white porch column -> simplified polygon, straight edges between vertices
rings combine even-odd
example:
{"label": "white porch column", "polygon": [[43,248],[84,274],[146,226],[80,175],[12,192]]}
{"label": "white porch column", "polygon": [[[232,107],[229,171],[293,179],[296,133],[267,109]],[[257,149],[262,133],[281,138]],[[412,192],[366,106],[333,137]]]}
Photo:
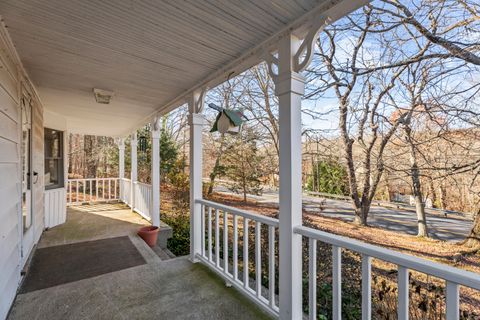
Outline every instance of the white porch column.
{"label": "white porch column", "polygon": [[133,211],[135,207],[135,184],[134,184],[137,180],[137,147],[138,143],[137,139],[137,135],[138,134],[134,133],[131,136],[131,181],[130,196],[130,200],[131,210]]}
{"label": "white porch column", "polygon": [[203,163],[202,128],[206,122],[203,116],[200,114],[203,108],[204,91],[200,92],[194,92],[189,103],[190,146],[190,230],[190,260],[193,262],[199,262],[195,255],[201,253],[201,237],[203,236],[201,233],[201,205],[196,203],[195,200],[203,198],[202,191]]}
{"label": "white porch column", "polygon": [[125,177],[125,139],[121,137],[118,141],[119,155],[119,189],[120,199],[121,201],[125,201],[124,188],[122,179]]}
{"label": "white porch column", "polygon": [[302,225],[302,165],[301,116],[301,98],[304,93],[304,78],[299,74],[293,71],[293,58],[298,49],[299,40],[292,35],[280,40],[278,50],[278,74],[275,84],[275,91],[279,99],[279,138],[280,152],[279,165],[280,169],[279,216],[279,301],[280,319],[302,319],[302,240],[301,236],[293,232],[294,227]]}
{"label": "white porch column", "polygon": [[152,225],[159,227],[160,225],[160,140],[159,142],[161,133],[160,126],[157,122],[160,120],[155,119],[151,127],[152,148],[151,169],[152,195],[152,210],[151,214],[152,220]]}

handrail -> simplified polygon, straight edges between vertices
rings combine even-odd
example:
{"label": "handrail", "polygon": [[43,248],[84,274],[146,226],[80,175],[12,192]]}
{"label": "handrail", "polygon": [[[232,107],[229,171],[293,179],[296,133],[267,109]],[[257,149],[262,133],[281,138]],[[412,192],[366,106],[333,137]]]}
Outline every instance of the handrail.
{"label": "handrail", "polygon": [[303,226],[294,228],[294,232],[310,238],[316,239],[329,244],[347,249],[392,263],[427,274],[468,287],[478,290],[480,290],[480,279],[479,275],[472,272],[445,265],[421,258],[388,249],[345,237],[332,234],[322,231]]}
{"label": "handrail", "polygon": [[207,200],[201,199],[196,199],[195,202],[203,205],[221,210],[228,211],[229,213],[244,217],[253,220],[261,222],[261,223],[275,227],[279,227],[279,223],[278,219],[273,218],[257,214],[252,213],[247,211],[232,207],[218,203]]}
{"label": "handrail", "polygon": [[74,182],[81,181],[79,182],[85,181],[106,180],[117,180],[121,178],[115,177],[106,177],[104,178],[82,178],[68,179],[69,182]]}
{"label": "handrail", "polygon": [[135,181],[132,183],[139,185],[147,187],[151,187],[151,184],[144,183],[139,181]]}

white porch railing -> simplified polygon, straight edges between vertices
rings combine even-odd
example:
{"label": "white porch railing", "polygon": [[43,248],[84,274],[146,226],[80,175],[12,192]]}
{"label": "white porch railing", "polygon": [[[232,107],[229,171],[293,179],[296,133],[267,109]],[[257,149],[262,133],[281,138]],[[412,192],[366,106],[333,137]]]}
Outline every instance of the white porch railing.
{"label": "white porch railing", "polygon": [[[243,292],[255,302],[274,316],[278,316],[278,309],[275,292],[276,260],[275,252],[277,248],[275,234],[279,226],[278,220],[209,201],[203,200],[195,201],[202,205],[201,229],[201,253],[196,257],[224,278],[227,282]],[[262,243],[268,243],[268,272],[265,272],[268,288],[262,288]],[[253,233],[254,257],[249,256],[249,242]],[[250,279],[250,265],[255,271],[254,279]],[[262,235],[262,225],[266,225],[267,234]],[[239,243],[240,239],[242,243],[240,250],[241,258],[239,262]],[[224,231],[220,235],[220,225]],[[253,226],[255,232],[249,232]],[[228,257],[231,250],[232,258]],[[241,231],[241,239],[239,234]]]}
{"label": "white porch railing", "polygon": [[[195,200],[202,206],[201,227],[201,254],[197,254],[197,258],[250,298],[256,303],[275,316],[279,315],[275,292],[276,260],[275,254],[277,247],[275,236],[280,221],[275,219],[205,200]],[[342,261],[341,257],[342,249],[347,249],[360,254],[362,258],[362,319],[372,319],[372,285],[371,262],[373,258],[398,265],[398,319],[409,319],[409,270],[420,272],[446,281],[446,319],[458,319],[460,308],[459,287],[464,286],[480,291],[480,278],[478,274],[384,248],[303,226],[295,228],[294,232],[308,239],[309,246],[308,283],[309,319],[317,319],[316,305],[317,301],[317,241],[332,245],[333,265],[332,281],[333,289],[333,319],[341,320],[342,292],[341,285]],[[255,258],[249,257],[249,242],[253,235]],[[261,244],[268,244],[268,257],[262,257]],[[262,261],[268,260],[268,272],[262,273]],[[262,225],[267,225],[268,235],[262,238]],[[250,270],[255,270],[253,279],[250,279]],[[264,282],[269,288],[262,287],[262,275]],[[254,226],[254,233],[249,230]]]}
{"label": "white porch railing", "polygon": [[316,252],[317,240],[332,245],[333,263],[333,277],[332,281],[333,289],[333,319],[342,319],[341,310],[342,301],[341,278],[342,263],[341,256],[342,248],[361,254],[362,258],[362,319],[371,319],[372,305],[371,289],[372,291],[371,259],[375,258],[398,265],[398,305],[397,309],[398,319],[409,319],[409,270],[413,270],[442,279],[446,281],[446,319],[458,319],[460,306],[459,291],[460,286],[469,287],[480,291],[480,278],[477,274],[463,270],[416,257],[351,239],[302,226],[295,229],[296,233],[308,238],[309,242],[309,319],[317,319],[316,304],[317,273],[316,268],[317,261]]}
{"label": "white porch railing", "polygon": [[67,183],[67,205],[80,205],[86,203],[91,203],[111,201],[115,201],[119,200],[119,178],[91,178],[89,179],[69,179]]}
{"label": "white porch railing", "polygon": [[[91,179],[69,179],[67,189],[67,206],[80,205],[88,203],[93,203],[113,201],[121,201],[132,207],[131,194],[131,180],[126,178],[93,178]],[[152,185],[146,184],[137,181],[133,183],[134,191],[134,206],[133,210],[138,213],[147,220],[151,220],[152,194]]]}
{"label": "white porch railing", "polygon": [[131,207],[131,199],[130,201],[131,193],[131,180],[126,178],[121,178],[120,181],[120,200]]}
{"label": "white porch railing", "polygon": [[135,181],[133,185],[134,187],[134,206],[133,210],[135,211],[148,220],[151,220],[152,194],[152,187],[151,185]]}

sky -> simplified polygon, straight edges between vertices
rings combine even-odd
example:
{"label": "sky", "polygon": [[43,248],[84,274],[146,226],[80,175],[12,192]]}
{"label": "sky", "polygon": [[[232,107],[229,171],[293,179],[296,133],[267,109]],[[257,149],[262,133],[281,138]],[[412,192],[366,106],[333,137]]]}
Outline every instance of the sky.
{"label": "sky", "polygon": [[[385,33],[385,37],[397,37],[402,39],[398,42],[401,46],[400,50],[385,50],[381,46],[387,39],[380,39],[378,35],[370,35],[365,41],[360,54],[363,61],[363,67],[378,66],[405,59],[418,51],[410,35],[406,33],[405,29],[400,27],[389,33]],[[314,110],[322,114],[318,119],[314,119],[306,114],[303,115],[302,120],[305,129],[322,130],[322,135],[333,136],[338,135],[338,121],[339,116],[338,101],[331,88],[322,95],[302,102],[302,110]],[[336,60],[337,64],[346,64],[350,61],[353,45],[357,40],[358,32],[348,29],[343,31],[334,39],[337,45]],[[456,76],[449,77],[447,81],[441,81],[436,86],[438,91],[447,91],[457,87],[470,86],[478,82],[480,72],[478,68],[474,73],[459,72]],[[392,92],[393,99],[401,107],[409,102],[405,98],[405,89]],[[461,13],[457,12],[453,15],[449,12],[440,12],[445,18],[444,24],[449,24],[463,17]],[[471,28],[463,41],[480,42],[480,33]],[[384,115],[388,118],[396,109],[387,102],[381,104]],[[350,16],[359,24],[364,23],[365,18],[362,9]],[[392,18],[382,17],[383,26],[392,25]],[[208,96],[206,104],[215,100],[221,101],[222,97]],[[432,46],[431,52],[446,52],[438,46]],[[404,1],[414,11],[413,5],[419,1]],[[378,76],[389,79],[391,73],[386,72]],[[387,81],[385,80],[376,82],[377,89]],[[372,1],[374,6],[383,6],[381,1]],[[443,36],[447,37],[459,36],[458,32],[452,35],[447,34]],[[335,24],[340,25],[348,21],[344,19]],[[421,43],[425,40],[423,36],[416,39]],[[317,80],[312,80],[309,84],[321,83]],[[211,116],[210,108],[206,107],[206,112]],[[429,25],[427,19],[423,19],[422,23]],[[355,118],[351,118],[351,122],[355,123]],[[313,60],[313,65],[320,62]],[[375,28],[381,28],[381,26],[376,25]],[[356,94],[362,97],[357,90]],[[454,2],[447,0],[448,4]],[[356,103],[354,98],[351,103]],[[458,65],[460,65],[459,61],[455,61]]]}
{"label": "sky", "polygon": [[[401,26],[384,33],[369,34],[366,39],[359,53],[360,67],[377,67],[397,61],[402,61],[418,53],[417,44],[424,46],[427,39],[410,26],[408,30]],[[426,66],[427,74],[439,74],[449,68],[455,68],[449,71],[449,76],[429,81],[433,86],[423,96],[425,100],[442,96],[444,93],[468,88],[477,83],[480,76],[480,68],[461,66],[465,63],[459,59],[450,59],[448,63],[438,64],[433,64],[433,60],[429,60],[421,65]],[[455,2],[446,0],[446,9],[437,9],[435,2],[427,2],[433,7],[425,7],[426,1],[422,3],[422,14],[415,15],[425,26],[429,27],[430,22],[427,18],[427,11],[434,15],[438,15],[439,31],[442,37],[455,41],[460,37],[462,42],[480,43],[480,22],[473,23],[467,28],[459,28],[443,33],[447,27],[459,21],[463,21],[467,15],[464,8]],[[331,88],[316,100],[303,100],[302,108],[315,110],[326,113],[319,119],[313,119],[307,116],[303,117],[304,126],[311,129],[326,130],[325,135],[338,135],[338,101]],[[349,65],[354,44],[358,41],[359,32],[347,27],[335,36],[336,49],[335,56],[336,65]],[[462,95],[450,96],[441,102],[454,106],[461,105],[459,101],[469,95],[473,96],[473,103],[468,107],[480,112],[480,99],[475,90],[470,90]],[[401,85],[401,81],[396,81],[396,87],[391,93],[397,107],[403,108],[411,102],[406,93],[406,87]],[[378,19],[372,18],[376,23],[372,28],[377,29],[391,26],[396,20],[382,13],[380,25]],[[364,26],[365,16],[362,8],[350,16],[357,24]],[[383,114],[387,116],[396,110],[387,99],[382,99]],[[385,72],[378,76],[384,79],[373,84],[377,87],[386,86],[393,73]],[[438,45],[431,45],[426,53],[444,53],[448,51]],[[381,45],[398,38],[394,43],[398,50],[388,50]],[[320,41],[327,52],[330,47],[324,33],[320,34]],[[416,12],[415,7],[420,1],[402,1],[409,6],[412,12]],[[311,68],[321,70],[318,59],[314,59]],[[345,18],[333,24],[337,26],[344,26],[349,21]],[[372,1],[373,6],[380,7],[384,5],[381,1]],[[413,81],[405,76],[400,77],[406,81]],[[356,88],[361,88],[361,81],[358,81]],[[338,73],[343,77],[348,78],[348,74]],[[351,98],[351,104],[356,103],[355,98]],[[309,84],[321,83],[314,80]],[[418,38],[412,39],[412,33]],[[355,123],[354,118],[349,119]],[[420,80],[416,80],[417,86]]]}

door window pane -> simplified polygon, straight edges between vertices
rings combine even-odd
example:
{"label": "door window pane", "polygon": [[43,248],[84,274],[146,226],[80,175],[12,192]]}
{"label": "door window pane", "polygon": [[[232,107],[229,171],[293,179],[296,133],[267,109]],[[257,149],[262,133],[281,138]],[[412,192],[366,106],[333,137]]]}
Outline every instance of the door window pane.
{"label": "door window pane", "polygon": [[22,218],[23,232],[25,233],[30,227],[32,223],[31,189],[31,118],[31,107],[30,103],[27,103],[25,99],[22,99],[22,106],[21,110],[22,118],[22,141],[21,145],[22,157]]}

